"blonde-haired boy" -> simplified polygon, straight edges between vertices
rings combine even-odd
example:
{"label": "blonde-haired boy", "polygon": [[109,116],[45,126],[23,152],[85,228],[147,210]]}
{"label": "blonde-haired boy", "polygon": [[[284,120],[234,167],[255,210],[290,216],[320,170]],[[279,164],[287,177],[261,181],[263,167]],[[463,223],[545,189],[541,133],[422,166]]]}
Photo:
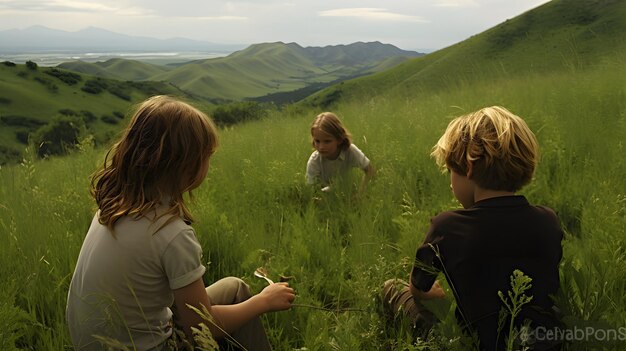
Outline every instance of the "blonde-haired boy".
{"label": "blonde-haired boy", "polygon": [[[450,173],[452,192],[465,209],[444,212],[432,218],[429,230],[423,244],[418,248],[408,287],[398,290],[393,280],[385,283],[385,306],[397,314],[403,310],[411,317],[429,316],[419,301],[445,297],[444,291],[436,280],[437,270],[444,273],[457,302],[457,320],[464,330],[478,336],[479,350],[500,350],[504,348],[505,331],[498,332],[498,316],[503,306],[497,292],[510,290],[510,277],[514,270],[520,270],[532,279],[532,288],[527,294],[533,296],[532,301],[524,307],[516,321],[518,325],[525,320],[531,321],[531,326],[543,330],[557,327],[559,322],[552,312],[554,304],[551,297],[559,288],[559,264],[562,254],[561,242],[563,234],[559,220],[554,212],[547,207],[530,205],[524,196],[514,194],[531,181],[538,159],[538,145],[534,135],[523,120],[503,107],[492,106],[457,118],[450,122],[444,134],[433,148],[432,155],[440,167]],[[546,350],[554,347],[534,340],[533,350]]]}

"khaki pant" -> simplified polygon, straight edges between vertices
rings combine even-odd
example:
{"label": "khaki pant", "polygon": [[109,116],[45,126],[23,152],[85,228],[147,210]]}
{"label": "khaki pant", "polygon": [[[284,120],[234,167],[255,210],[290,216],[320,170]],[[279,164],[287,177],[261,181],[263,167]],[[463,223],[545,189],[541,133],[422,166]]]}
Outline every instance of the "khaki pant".
{"label": "khaki pant", "polygon": [[[254,351],[258,350],[263,351],[271,349],[266,333],[259,317],[250,321],[239,329],[231,334],[228,338],[220,343],[221,349],[232,350],[241,350]],[[212,305],[228,305],[240,303],[250,298],[252,295],[247,284],[241,279],[233,277],[227,277],[219,280],[205,289]]]}
{"label": "khaki pant", "polygon": [[425,337],[430,329],[438,322],[436,316],[423,305],[419,300],[415,299],[411,293],[407,282],[400,279],[389,279],[384,284],[382,294],[384,311],[387,318],[392,321],[407,320],[413,330],[414,335]]}

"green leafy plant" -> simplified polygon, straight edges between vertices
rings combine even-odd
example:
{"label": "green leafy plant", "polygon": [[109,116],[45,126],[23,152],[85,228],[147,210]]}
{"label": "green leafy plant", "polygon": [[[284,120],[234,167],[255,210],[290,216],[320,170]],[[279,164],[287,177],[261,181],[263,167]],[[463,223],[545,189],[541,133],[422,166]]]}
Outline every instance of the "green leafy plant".
{"label": "green leafy plant", "polygon": [[[514,270],[514,271],[510,278],[511,288],[507,293],[506,297],[502,291],[498,291],[498,296],[504,305],[500,315],[498,326],[498,334],[500,334],[500,330],[503,325],[505,320],[509,319],[509,324],[507,329],[506,348],[507,351],[513,351],[516,340],[519,340],[520,336],[524,334],[523,330],[515,326],[515,320],[521,311],[523,306],[532,301],[533,296],[528,296],[524,293],[532,287],[531,283],[532,279],[519,270]],[[520,328],[527,328],[527,326],[523,326]]]}

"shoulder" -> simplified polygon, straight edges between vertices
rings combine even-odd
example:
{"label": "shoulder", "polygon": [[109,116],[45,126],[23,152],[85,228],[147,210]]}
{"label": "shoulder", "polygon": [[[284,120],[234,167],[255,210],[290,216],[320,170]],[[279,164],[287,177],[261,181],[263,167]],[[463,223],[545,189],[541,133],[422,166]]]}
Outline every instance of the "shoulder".
{"label": "shoulder", "polygon": [[351,143],[349,147],[346,150],[347,152],[358,155],[364,155],[364,154],[355,144]]}
{"label": "shoulder", "polygon": [[205,273],[206,269],[202,263],[203,250],[193,230],[191,228],[178,232],[167,245],[162,252],[160,258],[163,268],[168,278],[169,284],[172,290],[178,289],[188,285],[200,278]]}
{"label": "shoulder", "polygon": [[201,246],[197,238],[195,231],[190,227],[186,227],[174,232],[172,237],[168,244],[168,248],[177,245],[183,247],[189,251],[196,251],[201,250]]}
{"label": "shoulder", "polygon": [[531,216],[534,218],[533,222],[540,223],[545,226],[547,225],[551,226],[555,226],[560,228],[560,221],[556,212],[551,208],[545,206],[539,205],[529,205]]}
{"label": "shoulder", "polygon": [[350,163],[361,168],[367,167],[370,163],[370,161],[364,153],[354,144],[350,144],[349,148],[344,151],[346,154],[346,159],[348,159]]}
{"label": "shoulder", "polygon": [[560,220],[556,212],[552,209],[548,207],[539,205],[532,206],[536,213],[537,213],[537,217],[540,217],[545,226],[549,228],[553,231],[559,233],[559,237],[562,238],[563,234]]}
{"label": "shoulder", "polygon": [[558,216],[554,210],[548,207],[540,205],[531,205],[539,214],[551,219],[556,220],[558,220]]}
{"label": "shoulder", "polygon": [[310,156],[307,162],[307,169],[319,167],[319,164],[321,160],[321,156],[318,151],[314,151]]}
{"label": "shoulder", "polygon": [[313,151],[308,160],[308,163],[311,163],[316,161],[320,159],[321,156],[318,151]]}
{"label": "shoulder", "polygon": [[154,231],[153,237],[156,243],[163,248],[167,247],[170,243],[181,236],[193,236],[195,239],[195,230],[181,218],[177,216],[173,216],[166,215],[160,217],[150,225],[150,229]]}
{"label": "shoulder", "polygon": [[431,226],[444,227],[454,225],[465,220],[468,216],[468,210],[460,209],[461,210],[445,211],[440,213],[431,218]]}
{"label": "shoulder", "polygon": [[429,227],[426,238],[426,241],[435,242],[442,240],[446,237],[456,236],[460,234],[465,235],[468,228],[468,223],[472,223],[466,219],[469,217],[462,212],[466,210],[457,210],[455,211],[446,211],[438,214],[431,218]]}

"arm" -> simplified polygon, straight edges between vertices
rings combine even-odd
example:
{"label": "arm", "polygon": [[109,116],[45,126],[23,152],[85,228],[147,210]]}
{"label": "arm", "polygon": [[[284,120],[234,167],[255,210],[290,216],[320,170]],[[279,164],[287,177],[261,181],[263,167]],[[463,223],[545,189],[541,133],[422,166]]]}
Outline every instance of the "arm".
{"label": "arm", "polygon": [[[217,338],[224,337],[225,333],[230,333],[238,329],[252,319],[264,313],[289,309],[295,297],[293,289],[288,287],[288,283],[278,283],[269,285],[260,293],[243,302],[233,305],[217,305],[211,306],[202,279],[198,280],[182,288],[173,291],[177,313],[177,322],[181,325],[188,336],[192,336],[191,329],[201,323],[205,323],[210,329],[212,334]],[[204,320],[194,311],[188,308],[187,304],[200,309],[205,306],[213,318],[217,326]]]}
{"label": "arm", "polygon": [[376,172],[374,167],[373,167],[371,163],[370,163],[362,170],[364,171],[364,175],[361,181],[358,189],[357,196],[360,196],[364,191],[366,186],[369,182],[372,177],[374,176]]}
{"label": "arm", "polygon": [[415,287],[411,280],[409,285],[410,291],[413,296],[417,299],[421,300],[425,300],[440,299],[445,297],[445,293],[442,287],[440,286],[439,281],[435,281],[428,292],[424,292]]}
{"label": "arm", "polygon": [[306,180],[307,184],[312,185],[316,184],[316,183],[320,182],[321,178],[321,171],[318,158],[317,160],[317,156],[314,152],[310,157],[307,163],[306,172]]}
{"label": "arm", "polygon": [[369,181],[375,174],[375,170],[370,160],[366,156],[355,144],[351,144],[347,151],[349,156],[349,162],[350,166],[359,168],[363,170],[364,175],[359,185],[358,192],[354,195],[358,198],[363,191],[364,191],[366,186]]}

